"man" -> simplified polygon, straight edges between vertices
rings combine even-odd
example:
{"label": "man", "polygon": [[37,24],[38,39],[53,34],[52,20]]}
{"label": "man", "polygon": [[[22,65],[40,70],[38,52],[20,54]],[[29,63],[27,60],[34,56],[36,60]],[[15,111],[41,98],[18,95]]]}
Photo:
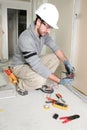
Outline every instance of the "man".
{"label": "man", "polygon": [[[49,35],[49,34],[52,29],[53,28],[58,29],[57,23],[59,18],[59,14],[57,8],[53,5],[49,3],[44,3],[37,9],[35,13],[36,15],[36,20],[33,22],[32,23],[29,28],[24,31],[20,36],[18,42],[17,48],[12,61],[11,65],[13,68],[13,73],[18,77],[19,81],[18,87],[22,90],[25,91],[25,89],[29,89],[33,88],[34,89],[41,88],[42,86],[42,85],[46,84],[46,80],[48,79],[53,81],[59,84],[59,83],[64,84],[62,83],[67,82],[63,79],[61,79],[54,74],[55,71],[59,64],[59,59],[63,62],[68,73],[74,73],[74,69],[69,62],[67,58],[57,45]],[[52,49],[53,53],[42,57],[40,56],[43,45],[45,45]]]}

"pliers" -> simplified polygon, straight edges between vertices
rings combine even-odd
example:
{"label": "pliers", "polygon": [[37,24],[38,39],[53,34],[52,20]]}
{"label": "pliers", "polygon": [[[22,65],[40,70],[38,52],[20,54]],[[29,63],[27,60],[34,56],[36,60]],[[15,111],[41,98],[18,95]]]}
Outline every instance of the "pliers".
{"label": "pliers", "polygon": [[74,75],[75,77],[74,73],[70,73],[62,71],[62,73],[65,73],[66,77],[66,78],[73,79],[74,79]]}
{"label": "pliers", "polygon": [[65,107],[66,109],[67,105],[68,104],[62,103],[52,98],[48,97],[45,97],[49,100],[45,102],[47,103],[51,103],[55,105],[54,106],[58,105],[57,106]]}
{"label": "pliers", "polygon": [[70,116],[67,116],[58,118],[61,120],[65,120],[61,122],[63,123],[67,123],[71,121],[80,117],[79,115],[74,115]]}

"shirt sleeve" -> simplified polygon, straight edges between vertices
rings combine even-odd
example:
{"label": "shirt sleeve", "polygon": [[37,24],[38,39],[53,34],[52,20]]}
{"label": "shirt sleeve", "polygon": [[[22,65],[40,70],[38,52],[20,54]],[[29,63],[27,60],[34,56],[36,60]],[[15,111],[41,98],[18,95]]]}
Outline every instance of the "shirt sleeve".
{"label": "shirt sleeve", "polygon": [[54,52],[55,52],[60,49],[60,48],[57,43],[53,40],[51,36],[49,36],[49,33],[46,37],[46,41],[45,44]]}
{"label": "shirt sleeve", "polygon": [[39,74],[45,78],[48,78],[50,76],[51,72],[49,69],[50,68],[48,68],[44,65],[42,63],[40,59],[40,58],[37,53],[39,53],[37,51],[33,40],[28,38],[28,37],[24,38],[23,40],[23,38],[19,40],[19,48],[22,54],[25,61],[25,63],[29,64],[29,65],[31,68],[32,69]]}

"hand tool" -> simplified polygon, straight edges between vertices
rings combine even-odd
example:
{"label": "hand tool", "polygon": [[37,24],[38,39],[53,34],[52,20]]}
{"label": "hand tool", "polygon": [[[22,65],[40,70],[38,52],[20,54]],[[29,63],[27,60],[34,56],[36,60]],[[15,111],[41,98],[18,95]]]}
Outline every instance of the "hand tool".
{"label": "hand tool", "polygon": [[49,97],[46,97],[48,101],[45,102],[48,103],[57,103],[57,100],[54,99]]}
{"label": "hand tool", "polygon": [[66,77],[71,79],[74,78],[75,74],[73,73],[68,74],[67,72],[62,72],[66,74]]}
{"label": "hand tool", "polygon": [[54,92],[54,89],[51,87],[46,85],[42,85],[42,87],[40,88],[34,89],[36,90],[40,90],[45,93],[49,93],[50,94]]}
{"label": "hand tool", "polygon": [[54,115],[53,113],[53,118],[56,119],[60,116],[56,113]]}
{"label": "hand tool", "polygon": [[62,95],[59,93],[56,94],[57,98],[59,98],[64,104],[65,102],[65,100],[63,100]]}
{"label": "hand tool", "polygon": [[10,82],[15,84],[16,85],[16,89],[18,93],[19,94],[23,96],[27,95],[28,93],[28,91],[26,90],[21,90],[18,86],[19,80],[18,79],[13,73],[10,67],[7,67],[9,68],[4,70],[4,71],[9,77]]}
{"label": "hand tool", "polygon": [[49,110],[50,108],[50,106],[46,104],[45,103],[44,108],[45,110]]}
{"label": "hand tool", "polygon": [[5,72],[9,77],[10,82],[13,83],[17,84],[18,82],[18,81],[17,77],[8,69],[3,70],[5,71]]}
{"label": "hand tool", "polygon": [[48,97],[47,96],[48,101],[45,102],[48,103],[52,103],[53,106],[57,108],[59,108],[63,110],[67,110],[68,109],[68,105],[64,103],[62,103],[52,98]]}
{"label": "hand tool", "polygon": [[63,104],[63,103],[58,102],[56,103],[52,103],[52,105],[56,108],[58,108],[62,110],[67,110],[68,109],[68,105],[67,104]]}
{"label": "hand tool", "polygon": [[66,85],[72,85],[72,84],[74,80],[74,73],[73,72],[69,73],[65,72],[60,72],[62,73],[60,74],[65,73],[66,76],[62,78],[61,79],[59,84]]}
{"label": "hand tool", "polygon": [[65,73],[66,77],[64,78],[68,79],[66,78],[74,79],[75,74],[71,72],[71,73],[66,72],[62,71],[61,73]]}
{"label": "hand tool", "polygon": [[67,123],[71,121],[80,117],[79,115],[74,115],[70,116],[67,116],[58,118],[61,120],[65,120],[61,123]]}

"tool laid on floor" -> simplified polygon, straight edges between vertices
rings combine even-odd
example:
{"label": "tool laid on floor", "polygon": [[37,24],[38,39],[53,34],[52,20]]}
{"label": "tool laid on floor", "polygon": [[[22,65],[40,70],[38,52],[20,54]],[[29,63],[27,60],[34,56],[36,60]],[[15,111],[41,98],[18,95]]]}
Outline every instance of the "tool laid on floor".
{"label": "tool laid on floor", "polygon": [[50,108],[50,106],[46,104],[43,106],[45,110],[49,110]]}
{"label": "tool laid on floor", "polygon": [[65,100],[63,99],[61,94],[59,93],[56,94],[56,95],[58,99],[60,99],[64,104],[65,102]]}
{"label": "tool laid on floor", "polygon": [[62,110],[68,110],[68,105],[66,104],[60,103],[62,102],[58,102],[56,103],[52,103],[52,105],[56,108],[58,108]]}
{"label": "tool laid on floor", "polygon": [[47,98],[48,102],[47,100],[46,103],[52,103],[53,106],[60,109],[65,110],[69,109],[68,108],[68,105],[64,103],[62,103],[52,98],[48,97]]}
{"label": "tool laid on floor", "polygon": [[42,85],[42,87],[40,88],[34,89],[36,90],[40,90],[45,93],[49,93],[50,94],[54,92],[54,89],[51,87],[46,85]]}
{"label": "tool laid on floor", "polygon": [[61,117],[58,119],[63,120],[62,123],[67,123],[71,121],[80,117],[79,115],[71,115],[73,116],[69,116]]}
{"label": "tool laid on floor", "polygon": [[56,113],[54,113],[53,116],[54,119],[56,119],[60,116]]}
{"label": "tool laid on floor", "polygon": [[16,89],[18,93],[19,94],[23,96],[28,95],[28,91],[27,90],[23,90],[18,87],[18,82],[19,82],[18,78],[14,75],[10,67],[7,67],[9,68],[4,70],[4,71],[9,77],[10,82],[16,85]]}
{"label": "tool laid on floor", "polygon": [[54,99],[49,97],[46,97],[48,101],[45,102],[48,103],[57,103],[57,100]]}

